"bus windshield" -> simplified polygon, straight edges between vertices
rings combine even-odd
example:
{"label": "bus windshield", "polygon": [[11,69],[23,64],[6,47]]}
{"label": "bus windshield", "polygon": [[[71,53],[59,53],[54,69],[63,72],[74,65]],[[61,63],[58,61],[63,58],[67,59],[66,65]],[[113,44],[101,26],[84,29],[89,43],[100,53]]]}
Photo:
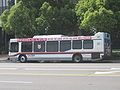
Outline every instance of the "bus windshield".
{"label": "bus windshield", "polygon": [[18,52],[18,42],[13,42],[11,43],[10,44],[10,52]]}

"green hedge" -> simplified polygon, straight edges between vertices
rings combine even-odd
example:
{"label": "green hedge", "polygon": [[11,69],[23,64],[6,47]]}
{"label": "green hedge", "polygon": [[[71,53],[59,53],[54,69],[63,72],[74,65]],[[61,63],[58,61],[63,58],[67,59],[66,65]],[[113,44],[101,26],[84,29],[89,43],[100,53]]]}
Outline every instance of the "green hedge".
{"label": "green hedge", "polygon": [[114,59],[120,59],[120,51],[113,51],[111,56],[113,60]]}

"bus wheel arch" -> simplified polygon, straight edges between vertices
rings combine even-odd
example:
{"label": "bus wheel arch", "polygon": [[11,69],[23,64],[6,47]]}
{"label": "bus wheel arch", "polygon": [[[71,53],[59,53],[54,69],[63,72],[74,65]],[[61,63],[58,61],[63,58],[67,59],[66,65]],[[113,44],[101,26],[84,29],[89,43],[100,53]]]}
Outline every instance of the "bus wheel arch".
{"label": "bus wheel arch", "polygon": [[78,63],[83,61],[83,58],[81,54],[79,53],[75,53],[72,57],[73,62],[74,62]]}
{"label": "bus wheel arch", "polygon": [[27,61],[27,56],[24,54],[20,54],[18,58],[18,60],[22,63],[26,63]]}

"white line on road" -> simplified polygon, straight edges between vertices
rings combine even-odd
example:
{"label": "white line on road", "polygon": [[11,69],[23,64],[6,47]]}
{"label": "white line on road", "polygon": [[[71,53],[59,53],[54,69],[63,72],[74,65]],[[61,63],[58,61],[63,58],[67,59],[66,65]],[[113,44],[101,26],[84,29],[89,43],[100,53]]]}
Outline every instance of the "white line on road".
{"label": "white line on road", "polygon": [[110,71],[106,72],[96,72],[93,74],[112,74],[120,72],[120,71]]}
{"label": "white line on road", "polygon": [[120,70],[120,68],[111,68],[111,70]]}
{"label": "white line on road", "polygon": [[[111,68],[110,70],[112,71],[110,71],[104,72],[106,71],[102,72],[96,72],[93,74],[112,74],[120,72],[120,68]],[[116,70],[117,70],[117,71],[116,72]]]}
{"label": "white line on road", "polygon": [[[119,74],[115,75],[116,74],[85,74],[73,73],[75,74],[71,73],[61,73],[63,74],[57,73],[0,73],[0,75],[10,75],[8,76],[12,75],[13,77],[13,75],[18,76],[74,76],[72,77],[79,76],[88,76],[86,77],[91,76],[120,76]],[[26,82],[16,81],[18,82],[14,81],[0,81],[0,83],[24,83],[28,84],[26,83],[30,84],[33,82]]]}
{"label": "white line on road", "polygon": [[17,68],[0,68],[0,70],[17,70]]}
{"label": "white line on road", "polygon": [[66,68],[61,69],[57,68],[59,69],[48,69],[36,68],[26,68],[23,70],[28,70],[35,71],[33,70],[38,71],[36,70],[44,71],[85,71],[83,70],[87,71],[88,70],[88,71],[99,70],[109,70],[111,69],[75,69],[77,68],[73,69],[64,69]]}
{"label": "white line on road", "polygon": [[0,83],[10,83],[23,84],[32,84],[32,82],[20,81],[0,81]]}
{"label": "white line on road", "polygon": [[114,72],[109,71],[111,72],[96,72],[93,74],[112,74]]}
{"label": "white line on road", "polygon": [[[16,66],[0,66],[0,68],[5,68],[3,67],[7,68],[5,67],[9,68],[13,68],[16,67],[17,68],[24,67],[22,68],[33,67],[31,68],[36,67],[34,68],[41,67],[39,68],[44,67],[42,68],[46,67],[47,68],[48,67],[53,68],[51,67],[55,68],[59,68],[64,67],[62,68],[67,67],[69,67],[67,68],[72,67],[83,67],[87,68],[87,67],[100,68],[100,66],[77,66],[71,65],[73,66],[66,66],[68,65],[64,66],[65,65],[61,66],[63,65],[59,66],[36,66],[38,65],[34,66],[30,65],[32,66],[21,66],[23,65],[19,66],[20,65]],[[111,68],[106,66],[103,67],[102,65],[102,68]]]}

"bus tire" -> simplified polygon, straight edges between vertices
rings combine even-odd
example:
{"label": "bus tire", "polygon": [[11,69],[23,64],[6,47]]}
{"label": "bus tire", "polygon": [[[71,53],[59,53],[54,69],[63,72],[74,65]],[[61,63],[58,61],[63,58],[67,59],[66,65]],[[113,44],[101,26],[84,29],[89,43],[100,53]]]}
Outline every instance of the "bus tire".
{"label": "bus tire", "polygon": [[21,63],[26,63],[27,62],[27,58],[26,55],[20,55],[18,59]]}
{"label": "bus tire", "polygon": [[82,59],[82,55],[80,54],[74,54],[72,60],[74,61],[72,62],[78,63],[84,61]]}

